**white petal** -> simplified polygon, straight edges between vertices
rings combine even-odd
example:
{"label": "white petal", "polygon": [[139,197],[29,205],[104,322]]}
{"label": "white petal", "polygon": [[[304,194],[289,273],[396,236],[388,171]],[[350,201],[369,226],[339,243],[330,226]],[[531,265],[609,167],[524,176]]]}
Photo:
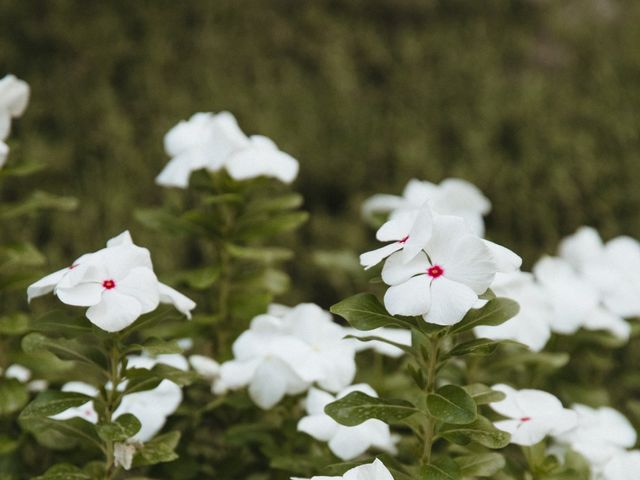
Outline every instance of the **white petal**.
{"label": "white petal", "polygon": [[232,178],[236,180],[244,180],[261,176],[265,176],[274,177],[285,183],[290,183],[297,177],[299,166],[298,161],[284,152],[270,148],[264,148],[259,141],[259,146],[254,145],[236,152],[229,156],[226,162],[226,168]]}
{"label": "white petal", "polygon": [[55,293],[62,302],[69,305],[78,306],[91,306],[96,305],[101,302],[104,289],[102,285],[98,283],[82,283],[70,288],[57,288]]}
{"label": "white petal", "polygon": [[522,262],[522,258],[512,251],[505,247],[490,241],[484,240],[485,245],[489,250],[495,263],[497,272],[508,273],[518,270],[521,266]]}
{"label": "white petal", "polygon": [[339,426],[337,432],[329,442],[329,448],[335,455],[344,461],[353,459],[364,453],[368,449],[370,445],[367,435],[367,431],[360,428],[362,426],[351,427]]}
{"label": "white petal", "polygon": [[189,358],[189,362],[195,371],[200,375],[205,378],[213,380],[213,379],[217,378],[220,373],[220,364],[214,360],[208,357],[201,355],[190,355]]}
{"label": "white petal", "polygon": [[68,267],[59,270],[46,276],[29,286],[27,290],[28,300],[30,302],[34,298],[51,293],[59,282],[69,270]]}
{"label": "white petal", "polygon": [[386,292],[384,298],[384,303],[387,311],[393,315],[403,315],[408,316],[421,315],[428,312],[431,304],[430,282],[428,275],[419,275],[410,279],[403,283],[390,287]]}
{"label": "white petal", "polygon": [[307,413],[311,415],[320,414],[324,414],[324,407],[328,404],[332,402],[336,399],[333,395],[313,387],[308,390],[309,391],[305,401],[305,405]]}
{"label": "white petal", "polygon": [[559,247],[560,256],[571,264],[575,269],[580,269],[585,265],[596,260],[602,256],[604,247],[602,240],[596,230],[590,227],[580,227],[574,234],[562,240]]}
{"label": "white petal", "polygon": [[107,247],[114,247],[120,245],[133,245],[134,243],[131,236],[130,231],[126,230],[118,235],[108,240],[106,244]]}
{"label": "white petal", "polygon": [[86,313],[87,318],[94,324],[100,328],[108,332],[114,332],[122,330],[132,324],[142,313],[142,306],[139,301],[130,296],[121,294],[114,290],[106,290],[102,295],[102,300],[97,304],[89,308]]}
{"label": "white petal", "polygon": [[440,262],[436,256],[431,257],[432,262],[439,265],[444,268],[444,275],[449,279],[463,284],[471,288],[477,294],[483,294],[491,284],[495,276],[496,270],[496,265],[491,254],[482,239],[469,235],[467,235],[457,240],[452,238],[452,249],[447,254],[448,260]]}
{"label": "white petal", "polygon": [[284,396],[286,392],[286,381],[283,372],[283,363],[271,360],[264,362],[257,368],[249,387],[249,394],[252,400],[262,409],[267,410],[276,405]]}
{"label": "white petal", "polygon": [[425,253],[421,251],[415,258],[408,262],[404,262],[402,254],[398,253],[391,255],[385,263],[382,270],[382,280],[389,285],[397,285],[404,282],[417,275],[422,275],[426,274],[427,270],[431,266]]}
{"label": "white petal", "polygon": [[142,309],[140,313],[147,313],[156,309],[159,303],[159,283],[153,271],[145,267],[138,267],[133,269],[121,280],[117,280],[115,289],[118,293],[132,297],[140,303]]}
{"label": "white petal", "polygon": [[366,252],[360,255],[360,263],[366,270],[376,265],[386,258],[404,247],[400,242],[395,242],[382,247],[372,251]]}
{"label": "white petal", "polygon": [[[10,150],[8,146],[4,141],[0,140],[0,169],[4,166]],[[1,116],[0,118],[0,125],[1,123]],[[0,127],[1,129],[1,124]]]}
{"label": "white petal", "polygon": [[153,271],[153,266],[151,260],[150,252],[146,249],[132,244],[122,244],[112,247],[102,249],[99,253],[111,279],[120,280],[124,278],[133,269],[139,267],[143,267]]}
{"label": "white petal", "polygon": [[183,314],[189,319],[191,319],[191,312],[196,306],[195,302],[176,290],[164,284],[159,283],[158,288],[159,286],[160,302],[173,304],[177,310]]}
{"label": "white petal", "polygon": [[563,410],[562,404],[558,398],[551,394],[540,390],[528,389],[520,389],[516,395],[516,401],[525,415],[525,416],[536,417],[547,415],[554,412],[559,412]]}
{"label": "white petal", "polygon": [[362,206],[362,215],[366,218],[370,217],[373,214],[379,212],[388,212],[399,208],[405,204],[404,199],[401,197],[393,195],[381,194],[376,194],[366,200],[365,201]]}
{"label": "white petal", "polygon": [[428,204],[426,204],[418,210],[411,229],[409,233],[409,237],[406,241],[403,248],[403,259],[404,263],[407,263],[417,256],[426,246],[432,234],[433,228],[433,217]]}
{"label": "white petal", "polygon": [[229,361],[222,364],[220,372],[220,380],[225,386],[227,388],[234,390],[247,386],[255,374],[256,370],[261,362],[260,358],[249,361]]}
{"label": "white petal", "polygon": [[24,81],[19,79],[11,74],[9,74],[0,79],[0,110],[5,110],[9,112],[12,117],[17,117],[22,115],[27,106],[30,94],[30,86]]}
{"label": "white petal", "polygon": [[474,305],[478,299],[477,295],[468,287],[464,284],[449,280],[446,276],[442,276],[434,279],[431,283],[431,305],[429,311],[424,316],[425,321],[439,325],[452,325],[459,322],[464,316]]}
{"label": "white petal", "polygon": [[415,212],[411,211],[409,212],[402,212],[395,216],[390,220],[386,222],[380,227],[376,233],[376,239],[382,242],[395,241],[400,241],[410,234],[410,232],[415,222]]}
{"label": "white petal", "polygon": [[[525,422],[520,422],[515,431],[511,435],[511,443],[523,446],[532,446],[540,442],[549,433],[548,426],[541,422],[532,419],[532,420]],[[505,425],[501,422],[496,422],[495,426],[500,429],[499,424]]]}
{"label": "white petal", "polygon": [[9,148],[3,141],[9,136],[11,128],[11,117],[8,111],[0,109],[0,140],[2,144],[5,148],[4,147],[4,152],[5,156],[9,153]]}
{"label": "white petal", "polygon": [[456,247],[458,242],[470,235],[469,229],[462,218],[458,217],[443,215],[436,215],[434,218],[433,231],[429,241],[425,249],[434,264],[446,264],[456,259],[457,253]]}
{"label": "white petal", "polygon": [[314,438],[321,441],[328,442],[337,432],[339,425],[326,414],[316,414],[303,417],[298,423],[297,430],[308,434]]}
{"label": "white petal", "polygon": [[519,419],[526,416],[522,409],[516,401],[517,391],[508,385],[502,384],[496,384],[491,387],[491,389],[502,392],[506,395],[505,399],[495,402],[490,403],[491,408],[502,415],[514,419]]}

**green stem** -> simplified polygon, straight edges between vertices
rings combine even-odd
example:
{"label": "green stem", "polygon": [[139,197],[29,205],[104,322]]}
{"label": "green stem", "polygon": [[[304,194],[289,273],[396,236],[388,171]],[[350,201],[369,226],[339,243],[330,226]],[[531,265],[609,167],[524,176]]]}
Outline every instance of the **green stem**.
{"label": "green stem", "polygon": [[[115,341],[111,348],[109,379],[111,383],[111,387],[106,393],[105,423],[111,423],[113,414],[117,408],[120,398],[117,388],[121,381],[121,371],[120,366],[121,360],[121,356]],[[114,463],[114,442],[108,439],[105,443],[106,466],[105,480],[112,480],[117,472],[117,468]]]}
{"label": "green stem", "polygon": [[[440,339],[436,334],[430,337],[430,348],[426,366],[427,374],[427,382],[425,388],[426,396],[435,392],[436,384],[436,371],[438,362],[440,343]],[[423,428],[423,450],[422,461],[423,465],[428,465],[431,460],[432,447],[434,442],[436,423],[436,419],[428,415]]]}

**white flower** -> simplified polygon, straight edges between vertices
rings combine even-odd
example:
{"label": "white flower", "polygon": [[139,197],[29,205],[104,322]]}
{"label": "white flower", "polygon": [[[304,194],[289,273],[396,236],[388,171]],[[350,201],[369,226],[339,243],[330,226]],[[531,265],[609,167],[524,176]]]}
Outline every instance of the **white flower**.
{"label": "white flower", "polygon": [[595,287],[578,275],[568,262],[560,258],[547,256],[538,261],[534,267],[533,271],[538,281],[544,288],[552,307],[553,318],[550,324],[553,331],[564,334],[573,334],[581,327],[593,330],[607,330],[619,338],[627,339],[630,333],[630,327],[623,319],[603,308],[600,302],[601,296]]}
{"label": "white flower", "polygon": [[270,139],[257,135],[247,137],[239,127],[234,116],[228,112],[215,113],[195,113],[189,121],[183,121],[171,129],[165,137],[165,150],[172,158],[156,179],[158,185],[187,188],[191,172],[205,168],[213,173],[225,167],[233,179],[240,180],[262,176],[271,176],[288,183],[294,180],[298,171],[298,162],[287,154],[279,150]]}
{"label": "white flower", "polygon": [[11,74],[9,74],[0,79],[0,168],[2,168],[5,162],[9,152],[9,148],[4,141],[8,136],[11,128],[11,119],[22,115],[28,103],[30,92],[28,84]]}
{"label": "white flower", "polygon": [[254,318],[249,329],[240,335],[233,345],[234,359],[221,365],[219,378],[214,381],[213,391],[218,394],[228,389],[238,389],[249,385],[249,395],[256,404],[265,410],[271,408],[285,396],[303,393],[314,381],[327,390],[337,391],[351,383],[355,374],[355,350],[352,343],[344,339],[344,330],[332,321],[331,315],[313,304],[302,304],[293,308],[280,310],[282,317],[266,314]]}
{"label": "white flower", "polygon": [[372,447],[395,454],[395,446],[388,425],[378,419],[369,419],[359,425],[350,427],[339,424],[324,412],[325,406],[337,399],[341,398],[354,391],[362,392],[370,396],[377,397],[376,392],[367,384],[357,384],[342,390],[336,397],[326,392],[314,388],[310,389],[306,399],[306,410],[309,415],[301,419],[298,424],[298,430],[306,433],[318,440],[327,442],[331,451],[342,460],[349,460],[357,457]]}
{"label": "white flower", "polygon": [[572,405],[572,410],[576,412],[578,420],[576,427],[556,437],[559,442],[570,445],[572,449],[581,454],[595,467],[601,467],[616,454],[620,451],[634,446],[637,439],[636,431],[627,419],[619,412],[609,407],[603,407],[596,409],[580,404]]}
{"label": "white flower", "polygon": [[54,292],[62,302],[71,305],[89,307],[86,314],[88,319],[97,326],[108,332],[120,331],[130,325],[141,315],[154,310],[160,302],[173,303],[175,307],[189,318],[191,309],[195,308],[195,303],[175,290],[159,282],[154,272],[149,251],[134,244],[128,230],[107,242],[107,247],[99,251],[81,256],[68,267],[46,276],[28,287],[27,292],[29,301],[36,297]]}
{"label": "white flower", "polygon": [[514,272],[509,274],[497,273],[494,281],[490,287],[497,296],[510,298],[518,302],[520,308],[518,314],[500,325],[494,326],[479,326],[474,329],[476,336],[498,340],[510,339],[526,345],[534,351],[542,350],[550,337],[551,332],[549,323],[552,317],[552,311],[545,292],[534,280],[530,273],[520,272]]}
{"label": "white flower", "polygon": [[413,179],[409,181],[405,188],[402,196],[386,195],[382,194],[374,195],[363,204],[363,213],[366,218],[375,212],[392,212],[392,217],[399,212],[420,207],[425,201],[429,201],[432,209],[435,213],[442,215],[449,215],[462,217],[473,232],[480,236],[484,236],[484,228],[483,215],[488,214],[491,208],[490,202],[476,186],[462,179],[450,178],[443,181],[438,185],[429,182]]}
{"label": "white flower", "polygon": [[427,322],[442,325],[451,325],[459,322],[478,299],[478,295],[484,293],[491,284],[498,269],[492,253],[483,240],[469,232],[463,220],[459,217],[439,216],[434,219],[433,233],[426,246],[414,259],[406,263],[399,252],[393,254],[386,261],[382,271],[382,280],[391,287],[385,293],[384,302],[387,309],[391,314],[411,316],[422,315]]}
{"label": "white flower", "polygon": [[249,330],[243,332],[233,344],[234,360],[221,364],[220,377],[214,384],[214,392],[220,393],[227,389],[235,390],[249,385],[249,395],[258,406],[264,409],[270,409],[286,395],[294,395],[306,390],[312,380],[302,378],[293,367],[308,351],[308,346],[301,340],[284,333],[281,319],[266,315],[262,315],[253,319]]}
{"label": "white flower", "polygon": [[492,409],[509,419],[494,422],[495,427],[511,434],[511,443],[526,446],[531,446],[539,442],[547,435],[558,435],[574,428],[577,423],[577,415],[574,411],[564,408],[559,400],[551,394],[543,391],[530,389],[516,390],[509,386],[503,384],[493,385],[492,389],[503,392],[507,396],[504,400],[490,404]]}
{"label": "white flower", "polygon": [[376,238],[381,242],[393,242],[378,249],[364,253],[360,257],[360,263],[367,269],[374,266],[395,252],[402,250],[402,259],[405,264],[414,258],[424,248],[432,233],[433,220],[430,207],[426,203],[420,208],[400,213],[380,227],[376,234]]}
{"label": "white flower", "polygon": [[[411,346],[411,331],[399,328],[389,328],[382,327],[367,331],[363,331],[352,328],[344,328],[345,335],[349,335],[357,337],[379,337],[404,346]],[[371,349],[380,354],[394,358],[398,358],[404,354],[404,350],[385,342],[377,340],[366,341],[354,340],[353,346],[357,352]]]}
{"label": "white flower", "polygon": [[601,293],[603,302],[607,309],[619,316],[628,317],[640,316],[640,243],[630,237],[622,236],[613,239],[604,244],[597,231],[589,227],[581,227],[575,234],[564,239],[560,246],[560,255],[572,265],[582,277],[597,289]]}
{"label": "white flower", "polygon": [[[113,414],[113,420],[126,413],[132,414],[141,422],[141,428],[135,435],[130,438],[129,442],[147,442],[158,433],[164,425],[168,416],[175,412],[182,401],[182,390],[177,384],[165,379],[158,386],[151,390],[132,393],[123,396],[120,404]],[[160,355],[155,358],[143,356],[134,356],[128,357],[128,368],[143,368],[150,369],[158,363],[166,364],[185,371],[188,367],[186,359],[180,355],[173,354],[171,355]],[[64,420],[76,417],[82,418],[94,424],[99,421],[92,400],[80,406],[68,409],[49,418],[57,420]],[[62,387],[62,391],[81,393],[93,397],[98,396],[98,390],[94,387],[82,382],[69,382]],[[124,389],[127,384],[123,383],[116,388]],[[113,388],[110,384],[106,388]]]}
{"label": "white flower", "polygon": [[[390,472],[380,460],[377,459],[370,464],[360,465],[349,470],[342,476],[338,477],[334,476],[330,477],[326,476],[315,476],[308,480],[394,480]],[[307,480],[294,477],[292,477],[292,480]]]}
{"label": "white flower", "polygon": [[638,480],[640,477],[640,450],[633,450],[631,451],[620,451],[606,464],[598,480]]}

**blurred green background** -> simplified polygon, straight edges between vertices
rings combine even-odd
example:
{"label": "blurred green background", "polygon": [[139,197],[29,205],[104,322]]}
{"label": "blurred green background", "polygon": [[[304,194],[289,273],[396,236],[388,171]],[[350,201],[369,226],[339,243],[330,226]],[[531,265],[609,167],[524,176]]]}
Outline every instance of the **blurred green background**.
{"label": "blurred green background", "polygon": [[33,240],[48,255],[51,269],[60,267],[80,253],[101,247],[105,239],[129,227],[137,241],[151,249],[160,273],[189,263],[172,239],[157,236],[138,223],[132,214],[136,208],[157,206],[181,194],[154,186],[154,177],[168,160],[162,149],[162,136],[172,125],[198,111],[232,110],[246,132],[268,135],[301,162],[301,173],[294,187],[304,195],[312,218],[297,239],[299,259],[290,266],[298,289],[294,297],[327,303],[349,294],[344,278],[318,266],[316,249],[361,251],[374,245],[372,231],[358,218],[361,201],[375,192],[398,193],[412,176],[437,182],[449,176],[463,177],[479,186],[494,204],[487,222],[488,237],[521,252],[528,267],[544,252],[554,252],[559,239],[583,224],[594,225],[606,238],[624,233],[640,237],[640,2],[608,0],[461,0],[167,1],[0,0],[0,73],[13,72],[32,86],[32,99],[25,116],[14,124],[9,162],[40,161],[50,166],[43,174],[3,187],[4,202],[35,188],[78,197],[81,205],[75,213],[48,213],[23,224],[11,235]]}

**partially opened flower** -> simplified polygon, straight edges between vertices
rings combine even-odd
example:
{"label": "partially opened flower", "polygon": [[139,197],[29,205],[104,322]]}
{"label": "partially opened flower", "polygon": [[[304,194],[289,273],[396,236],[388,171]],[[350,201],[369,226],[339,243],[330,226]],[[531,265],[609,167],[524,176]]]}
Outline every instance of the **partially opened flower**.
{"label": "partially opened flower", "polygon": [[215,113],[195,113],[190,120],[181,122],[170,130],[165,137],[165,150],[172,158],[155,180],[159,185],[183,188],[188,187],[189,179],[192,172],[203,169],[213,172],[226,168],[231,177],[237,180],[243,180],[260,176],[274,177],[286,183],[293,181],[298,174],[298,163],[294,158],[278,149],[274,142],[266,137],[258,135],[247,137],[239,127],[234,116],[228,112]]}
{"label": "partially opened flower", "polygon": [[624,236],[617,237],[604,244],[597,231],[589,227],[581,227],[574,235],[567,237],[560,245],[560,255],[569,262],[582,277],[599,291],[602,296],[602,300],[607,309],[617,315],[624,317],[640,316],[640,243],[634,239]]}
{"label": "partially opened flower", "polygon": [[564,444],[568,444],[574,450],[581,454],[595,467],[601,467],[620,451],[634,446],[637,439],[636,431],[628,420],[619,412],[609,407],[601,407],[596,409],[580,404],[572,405],[572,410],[576,412],[578,420],[576,427],[556,437],[556,440]]}
{"label": "partially opened flower", "polygon": [[430,207],[426,203],[418,209],[402,212],[381,226],[375,235],[378,240],[384,242],[393,242],[378,249],[364,253],[360,257],[360,263],[367,269],[374,266],[395,252],[402,250],[402,259],[405,264],[411,260],[425,247],[432,233],[433,220]]}
{"label": "partially opened flower", "polygon": [[[400,345],[407,346],[411,346],[411,331],[406,329],[382,327],[367,331],[363,331],[352,328],[344,328],[345,335],[357,337],[378,337]],[[397,358],[403,355],[405,351],[389,343],[379,340],[362,341],[358,340],[354,340],[353,346],[357,352],[371,349],[380,354],[394,358]]]}
{"label": "partially opened flower", "polygon": [[172,303],[177,309],[190,318],[190,311],[195,307],[195,303],[170,287],[160,283],[154,273],[149,251],[134,244],[128,230],[107,242],[107,247],[99,251],[81,256],[69,266],[46,276],[28,287],[27,292],[29,301],[36,297],[53,292],[65,304],[89,307],[86,315],[91,322],[106,331],[113,332],[122,330],[131,324],[141,315],[154,310],[160,302]]}
{"label": "partially opened flower", "polygon": [[[308,480],[393,480],[392,475],[386,467],[380,460],[376,459],[373,463],[369,464],[360,465],[349,470],[342,476],[334,476],[330,477],[326,476],[315,476]],[[301,478],[292,477],[292,480],[306,480]]]}
{"label": "partially opened flower", "polygon": [[545,291],[536,283],[530,273],[520,272],[515,272],[508,274],[497,273],[491,289],[497,296],[511,298],[519,303],[519,311],[514,317],[497,326],[479,326],[474,329],[476,336],[498,340],[513,340],[526,345],[534,351],[539,351],[543,349],[551,335],[550,324],[552,317],[552,311]]}
{"label": "partially opened flower", "polygon": [[385,295],[384,302],[390,314],[411,316],[422,315],[427,322],[442,325],[451,325],[459,322],[476,303],[480,294],[484,293],[491,284],[498,269],[492,253],[481,238],[471,234],[461,218],[449,216],[439,216],[434,219],[433,232],[423,251],[406,264],[399,252],[393,254],[386,261],[382,271],[382,280],[390,286]]}
{"label": "partially opened flower", "polygon": [[327,442],[331,451],[342,460],[349,460],[357,457],[372,447],[384,451],[395,453],[395,446],[388,425],[378,419],[369,419],[359,425],[350,427],[339,424],[324,412],[325,406],[337,399],[341,398],[354,391],[362,392],[370,396],[377,397],[376,392],[367,384],[357,384],[342,390],[336,397],[326,392],[314,388],[310,389],[305,402],[308,415],[300,420],[298,424],[298,430],[306,433],[318,440]]}
{"label": "partially opened flower", "polygon": [[428,200],[434,212],[441,215],[449,215],[462,217],[473,232],[480,236],[484,235],[484,227],[483,216],[489,213],[491,206],[489,201],[478,188],[465,180],[454,178],[448,178],[437,185],[430,182],[411,179],[406,186],[402,196],[387,195],[383,194],[374,195],[363,204],[363,215],[368,216],[375,212],[391,212],[392,217],[403,211],[418,208]]}
{"label": "partially opened flower", "polygon": [[530,389],[516,390],[509,386],[503,384],[493,385],[492,389],[502,392],[507,396],[504,400],[490,404],[491,408],[509,419],[494,422],[495,427],[511,434],[511,442],[523,446],[531,446],[539,442],[547,435],[558,435],[568,431],[577,425],[577,415],[574,411],[564,408],[559,400],[551,394],[543,391]]}

